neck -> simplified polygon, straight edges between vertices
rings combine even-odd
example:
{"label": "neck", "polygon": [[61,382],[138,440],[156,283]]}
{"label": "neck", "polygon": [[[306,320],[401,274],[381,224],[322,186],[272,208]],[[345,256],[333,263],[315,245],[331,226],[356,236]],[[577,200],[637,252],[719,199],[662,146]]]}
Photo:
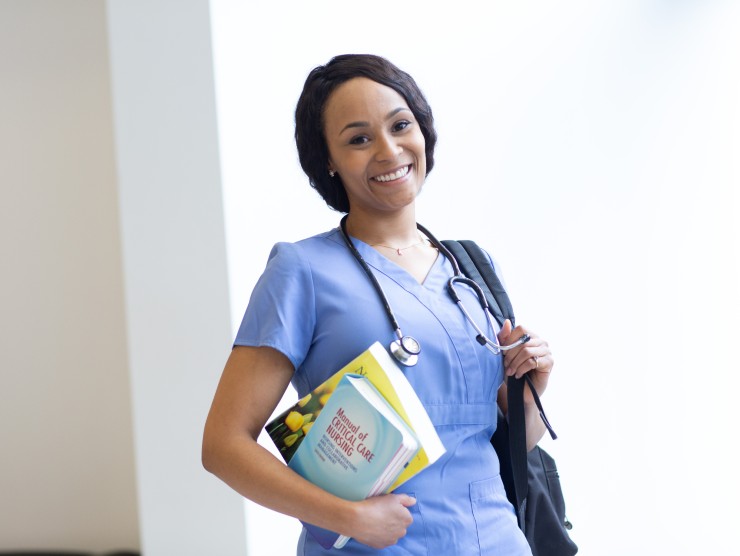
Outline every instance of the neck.
{"label": "neck", "polygon": [[368,215],[357,212],[350,212],[347,219],[347,230],[350,235],[368,244],[383,244],[395,246],[404,246],[409,245],[419,240],[419,236],[416,225],[415,211],[410,206],[408,210],[390,215],[384,214],[378,214]]}

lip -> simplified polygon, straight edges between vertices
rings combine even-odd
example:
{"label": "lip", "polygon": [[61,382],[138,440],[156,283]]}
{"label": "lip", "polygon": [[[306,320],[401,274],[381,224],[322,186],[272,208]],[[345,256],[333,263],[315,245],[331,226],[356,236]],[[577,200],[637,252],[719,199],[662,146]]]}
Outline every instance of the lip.
{"label": "lip", "polygon": [[[402,165],[394,169],[377,175],[370,178],[373,182],[385,185],[395,183],[405,179],[411,174],[413,167],[413,162],[408,164]],[[396,173],[406,168],[406,173],[399,177],[394,179],[384,180],[378,180],[377,178],[381,176],[388,176]]]}

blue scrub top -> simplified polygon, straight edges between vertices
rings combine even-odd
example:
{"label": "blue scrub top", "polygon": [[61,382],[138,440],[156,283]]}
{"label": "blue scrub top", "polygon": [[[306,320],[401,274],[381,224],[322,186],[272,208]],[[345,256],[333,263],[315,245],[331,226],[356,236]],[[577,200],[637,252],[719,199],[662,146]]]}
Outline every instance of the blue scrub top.
{"label": "blue scrub top", "polygon": [[[496,427],[496,393],[503,380],[502,356],[496,356],[475,341],[475,332],[445,288],[455,270],[441,253],[422,284],[370,246],[353,238],[355,245],[382,286],[403,332],[418,339],[422,349],[417,366],[402,369],[425,406],[447,452],[436,462],[395,490],[415,496],[418,503],[410,508],[414,521],[398,544],[382,550],[372,549],[351,539],[341,551],[322,549],[304,529],[296,553],[303,556],[330,554],[359,555],[471,555],[522,556],[531,554],[506,495],[499,475],[499,463],[489,440]],[[337,229],[294,243],[275,244],[265,270],[254,289],[234,345],[273,347],[288,357],[296,369],[292,383],[301,398],[376,341],[387,346],[395,337],[383,305],[372,284],[344,242]],[[490,331],[476,295],[464,286],[458,289],[467,309],[488,336],[498,331]]]}

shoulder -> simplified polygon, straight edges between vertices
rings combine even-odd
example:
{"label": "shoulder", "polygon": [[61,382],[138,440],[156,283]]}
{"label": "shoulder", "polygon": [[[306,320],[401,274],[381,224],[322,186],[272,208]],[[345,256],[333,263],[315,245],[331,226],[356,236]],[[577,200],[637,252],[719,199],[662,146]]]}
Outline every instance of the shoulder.
{"label": "shoulder", "polygon": [[292,244],[297,249],[303,253],[309,255],[331,252],[338,248],[342,250],[347,249],[338,228],[335,228],[330,230],[301,240]]}
{"label": "shoulder", "polygon": [[309,268],[328,254],[337,246],[341,247],[343,243],[337,229],[333,229],[295,242],[279,242],[274,244],[270,252],[267,265],[268,269],[272,267],[280,268],[287,267],[295,270],[296,266]]}
{"label": "shoulder", "polygon": [[299,287],[306,291],[312,291],[329,280],[336,274],[335,270],[346,263],[347,249],[338,230],[331,230],[294,242],[278,242],[273,245],[268,257],[267,263],[258,283],[263,288],[274,289]]}

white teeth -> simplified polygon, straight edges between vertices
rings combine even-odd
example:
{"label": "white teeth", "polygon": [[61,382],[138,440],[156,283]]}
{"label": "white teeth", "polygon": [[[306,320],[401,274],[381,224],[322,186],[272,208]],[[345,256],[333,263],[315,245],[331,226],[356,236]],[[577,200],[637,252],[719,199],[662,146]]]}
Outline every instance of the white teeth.
{"label": "white teeth", "polygon": [[410,166],[405,166],[393,173],[382,175],[377,176],[373,179],[380,182],[386,182],[401,178],[407,174],[409,170]]}

